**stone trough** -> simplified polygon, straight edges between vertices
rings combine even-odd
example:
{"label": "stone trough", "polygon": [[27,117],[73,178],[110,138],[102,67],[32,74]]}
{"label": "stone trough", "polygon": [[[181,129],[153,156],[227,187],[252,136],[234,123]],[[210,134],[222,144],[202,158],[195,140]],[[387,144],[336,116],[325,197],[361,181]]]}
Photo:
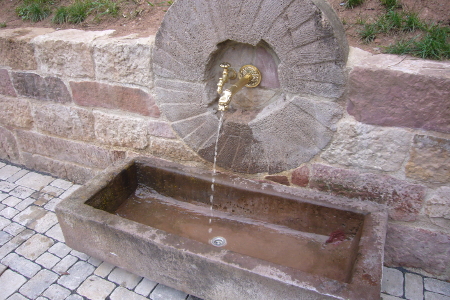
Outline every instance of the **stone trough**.
{"label": "stone trough", "polygon": [[[387,219],[386,210],[381,206],[370,202],[364,203],[311,191],[249,180],[237,176],[189,167],[158,159],[138,158],[107,169],[58,205],[56,211],[66,242],[70,247],[150,279],[204,299],[377,299],[380,293],[382,262]],[[215,237],[225,238],[227,244],[220,248],[210,244]],[[214,192],[210,189],[213,176],[215,183]]]}

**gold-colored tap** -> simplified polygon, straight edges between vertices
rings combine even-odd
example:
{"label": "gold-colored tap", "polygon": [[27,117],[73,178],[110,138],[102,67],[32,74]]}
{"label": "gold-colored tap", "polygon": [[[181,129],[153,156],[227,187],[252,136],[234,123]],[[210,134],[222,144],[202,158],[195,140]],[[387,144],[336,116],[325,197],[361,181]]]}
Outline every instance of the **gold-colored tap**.
{"label": "gold-colored tap", "polygon": [[[241,68],[238,74],[239,80],[229,88],[221,93],[218,88],[218,93],[223,95],[219,98],[218,110],[223,111],[227,110],[231,101],[233,96],[243,88],[244,86],[249,87],[255,87],[259,85],[262,78],[259,69],[252,65],[245,65],[241,67]],[[221,83],[221,88],[220,90],[221,92],[224,84],[222,77],[219,81],[218,87]]]}
{"label": "gold-colored tap", "polygon": [[226,62],[224,62],[219,66],[223,68],[223,71],[222,76],[219,80],[218,84],[216,85],[218,86],[217,91],[219,95],[222,94],[223,87],[225,83],[226,83],[230,80],[234,80],[236,77],[236,72],[233,68],[232,69],[230,64]]}

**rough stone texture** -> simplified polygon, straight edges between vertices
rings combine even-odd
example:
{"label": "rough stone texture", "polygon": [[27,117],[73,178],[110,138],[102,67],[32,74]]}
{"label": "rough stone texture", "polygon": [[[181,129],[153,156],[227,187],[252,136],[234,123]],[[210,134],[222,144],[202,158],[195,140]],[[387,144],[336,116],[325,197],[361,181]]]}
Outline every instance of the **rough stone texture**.
{"label": "rough stone texture", "polygon": [[148,133],[153,136],[157,137],[170,138],[175,138],[177,137],[175,133],[172,129],[169,123],[158,121],[150,120],[148,123]]}
{"label": "rough stone texture", "polygon": [[31,260],[35,260],[38,257],[43,253],[48,250],[48,248],[52,246],[54,242],[49,238],[40,234],[35,234],[34,236],[29,239],[24,243],[16,249],[16,254],[17,253]]}
{"label": "rough stone texture", "polygon": [[34,54],[34,48],[30,41],[32,39],[37,36],[55,31],[51,28],[18,28],[16,29],[2,29],[0,32],[0,65],[8,66],[14,69],[25,70],[33,70],[37,68],[37,65]]}
{"label": "rough stone texture", "polygon": [[92,42],[96,39],[107,36],[113,33],[113,30],[99,31],[84,31],[71,29],[53,32],[49,34],[38,36],[31,41],[35,48],[36,59],[38,63],[38,70],[45,74],[50,74],[59,76],[78,77],[83,77],[93,78],[95,74],[94,71],[94,62],[91,55],[92,49]]}
{"label": "rough stone texture", "polygon": [[23,128],[31,128],[33,120],[32,118],[30,106],[28,101],[24,99],[18,98],[9,97],[0,95],[0,124],[8,126],[18,127]]}
{"label": "rough stone texture", "polygon": [[[226,58],[236,69],[250,53],[254,53],[251,62],[262,68],[267,75],[267,80],[262,84],[269,90],[261,91],[244,91],[236,97],[234,103],[236,107],[226,113],[226,120],[235,119],[221,137],[218,161],[219,166],[239,172],[251,173],[264,172],[274,173],[293,168],[315,156],[330,140],[335,129],[334,125],[341,116],[341,108],[329,101],[341,96],[346,82],[344,67],[347,55],[347,49],[342,26],[332,10],[323,1],[265,1],[246,3],[234,0],[212,5],[209,1],[180,1],[174,4],[167,13],[155,40],[154,67],[157,100],[164,114],[173,123],[173,128],[188,145],[209,161],[213,161],[215,135],[209,128],[216,122],[213,108],[217,97],[215,91],[218,75],[218,58]],[[285,96],[282,92],[296,93],[306,97]],[[251,112],[245,107],[240,102],[250,104]],[[190,76],[190,82],[185,82],[188,69]],[[316,96],[328,99],[317,100]]]}
{"label": "rough stone texture", "polygon": [[421,135],[415,135],[410,155],[410,159],[406,165],[406,176],[418,180],[437,183],[446,183],[450,182],[450,140],[431,136]]}
{"label": "rough stone texture", "polygon": [[27,280],[24,276],[18,274],[10,270],[6,270],[0,277],[0,286],[2,286],[2,294],[1,292],[0,299],[2,300],[6,299],[12,294],[20,288]]}
{"label": "rough stone texture", "polygon": [[265,179],[268,180],[285,185],[289,186],[290,185],[289,178],[288,180],[287,176],[281,175],[268,175],[270,176],[266,176]]}
{"label": "rough stone texture", "polygon": [[429,75],[411,74],[405,72],[386,69],[382,69],[355,67],[350,74],[349,81],[349,102],[346,110],[360,122],[377,125],[416,128],[441,132],[450,133],[450,122],[449,118],[450,110],[448,103],[450,97],[450,91],[448,87],[450,83],[450,78]]}
{"label": "rough stone texture", "polygon": [[94,128],[94,117],[90,111],[82,108],[72,107],[56,104],[32,104],[32,110],[34,119],[34,123],[37,129],[43,133],[54,135],[71,139],[86,141],[91,141],[95,139]]}
{"label": "rough stone texture", "polygon": [[106,298],[112,291],[115,287],[114,283],[107,281],[96,276],[91,276],[81,284],[77,291],[81,295],[88,299],[97,300],[101,300]]}
{"label": "rough stone texture", "polygon": [[183,143],[176,140],[169,140],[158,138],[150,138],[150,145],[147,150],[148,153],[157,157],[167,158],[172,160],[179,161],[192,161],[203,162],[203,160],[194,152],[190,149]]}
{"label": "rough stone texture", "polygon": [[3,127],[0,127],[0,159],[4,159],[6,160],[14,163],[18,163],[20,158],[16,140],[14,135],[13,132]]}
{"label": "rough stone texture", "polygon": [[425,288],[430,291],[434,292],[448,296],[450,296],[450,282],[447,282],[430,278],[425,278],[424,280]]}
{"label": "rough stone texture", "polygon": [[100,107],[114,109],[119,109],[147,116],[155,117],[159,117],[160,113],[151,95],[140,89],[116,85],[112,85],[95,82],[72,82],[70,84],[72,91],[74,101],[79,105],[93,107]]}
{"label": "rough stone texture", "polygon": [[419,227],[415,227],[409,224],[399,223],[389,223],[387,232],[385,250],[385,265],[396,267],[405,267],[420,268],[427,272],[438,276],[445,280],[450,280],[450,234],[443,232]]}
{"label": "rough stone texture", "polygon": [[426,200],[425,211],[427,215],[433,218],[443,218],[450,219],[450,187],[439,187],[435,192],[427,202]]}
{"label": "rough stone texture", "polygon": [[396,128],[388,128],[378,127],[350,121],[346,121],[339,124],[338,130],[331,144],[321,157],[330,163],[366,169],[368,168],[388,172],[396,171],[401,168],[408,154],[412,138],[412,134],[406,131]]}
{"label": "rough stone texture", "polygon": [[389,217],[394,220],[412,221],[416,219],[422,207],[425,194],[425,187],[417,184],[413,184],[388,176],[369,173],[361,173],[357,171],[336,168],[319,164],[314,164],[309,167],[304,166],[294,170],[292,177],[292,181],[295,185],[298,182],[302,186],[332,193],[352,198],[357,198],[364,200],[374,201],[378,203],[386,204],[389,208]]}
{"label": "rough stone texture", "polygon": [[10,75],[12,75],[13,83],[16,90],[19,94],[23,96],[37,99],[62,103],[66,103],[71,102],[71,97],[67,88],[63,81],[57,77],[43,77],[37,74],[32,73],[18,72],[14,72]]}
{"label": "rough stone texture", "polygon": [[19,292],[24,295],[31,299],[35,299],[53,283],[57,280],[58,276],[57,274],[45,269],[38,273],[20,288]]}
{"label": "rough stone texture", "polygon": [[403,273],[400,271],[395,269],[383,267],[383,271],[382,286],[381,291],[387,293],[391,295],[402,297],[403,295],[403,286],[404,280]]}
{"label": "rough stone texture", "polygon": [[153,88],[153,74],[151,71],[151,52],[154,42],[154,35],[146,38],[135,38],[129,37],[113,38],[96,40],[93,45],[93,56],[95,67],[96,79],[103,80],[140,85],[149,88]]}
{"label": "rough stone texture", "polygon": [[410,273],[406,273],[405,276],[405,295],[406,299],[415,300],[423,300],[423,292],[424,284],[422,276],[415,274]]}
{"label": "rough stone texture", "polygon": [[115,161],[124,157],[124,153],[120,151],[112,151],[89,144],[80,143],[72,141],[60,139],[26,131],[18,131],[17,133],[19,148],[23,151],[33,154],[49,157],[56,160],[65,161],[78,164],[92,168],[103,168],[108,166]]}
{"label": "rough stone texture", "polygon": [[64,161],[60,161],[53,158],[43,156],[26,152],[22,152],[22,163],[28,168],[35,170],[40,170],[54,175],[59,177],[64,178],[79,184],[83,184],[96,175],[101,170],[91,167],[93,166],[81,166],[77,164]]}
{"label": "rough stone texture", "polygon": [[128,116],[108,114],[100,111],[94,111],[95,123],[95,135],[98,141],[104,144],[108,145],[125,147],[137,149],[145,149],[148,145],[148,126],[146,121],[142,118]]}
{"label": "rough stone texture", "polygon": [[59,284],[69,289],[74,289],[78,287],[94,270],[95,268],[91,265],[86,262],[82,261],[78,261],[77,263],[70,268],[65,276],[61,276],[58,280],[58,284]]}
{"label": "rough stone texture", "polygon": [[0,69],[0,94],[7,95],[5,96],[10,96],[14,97],[17,96],[17,95],[12,84],[8,71],[9,70],[4,69]]}

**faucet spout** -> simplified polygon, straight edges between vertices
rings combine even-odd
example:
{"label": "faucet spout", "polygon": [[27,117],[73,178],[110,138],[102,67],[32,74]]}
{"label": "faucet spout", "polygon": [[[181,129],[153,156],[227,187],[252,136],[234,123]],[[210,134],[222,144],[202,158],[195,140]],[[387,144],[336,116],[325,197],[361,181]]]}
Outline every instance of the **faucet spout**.
{"label": "faucet spout", "polygon": [[218,108],[219,111],[224,111],[228,109],[233,96],[241,90],[244,86],[249,87],[254,87],[258,86],[261,81],[261,74],[259,70],[255,66],[249,65],[244,65],[240,70],[238,74],[239,80],[224,91],[219,99]]}

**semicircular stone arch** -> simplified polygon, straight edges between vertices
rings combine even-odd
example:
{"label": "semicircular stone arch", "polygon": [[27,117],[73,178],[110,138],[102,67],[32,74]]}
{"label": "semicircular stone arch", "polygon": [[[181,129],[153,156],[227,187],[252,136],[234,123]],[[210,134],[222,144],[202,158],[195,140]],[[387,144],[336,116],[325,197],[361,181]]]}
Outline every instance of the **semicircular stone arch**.
{"label": "semicircular stone arch", "polygon": [[316,156],[330,141],[336,129],[335,125],[342,115],[342,107],[336,102],[343,94],[347,78],[345,70],[348,48],[342,26],[332,9],[322,0],[232,0],[220,1],[198,0],[177,0],[169,9],[156,36],[153,60],[156,99],[162,111],[184,142],[205,159],[212,162],[219,120],[217,110],[218,96],[216,86],[221,73],[220,62],[226,60],[237,70],[244,64],[253,64],[261,70],[263,79],[261,85],[253,89],[245,88],[237,94],[230,108],[225,114],[223,127],[219,137],[217,163],[221,167],[243,173],[275,173],[294,168]]}

